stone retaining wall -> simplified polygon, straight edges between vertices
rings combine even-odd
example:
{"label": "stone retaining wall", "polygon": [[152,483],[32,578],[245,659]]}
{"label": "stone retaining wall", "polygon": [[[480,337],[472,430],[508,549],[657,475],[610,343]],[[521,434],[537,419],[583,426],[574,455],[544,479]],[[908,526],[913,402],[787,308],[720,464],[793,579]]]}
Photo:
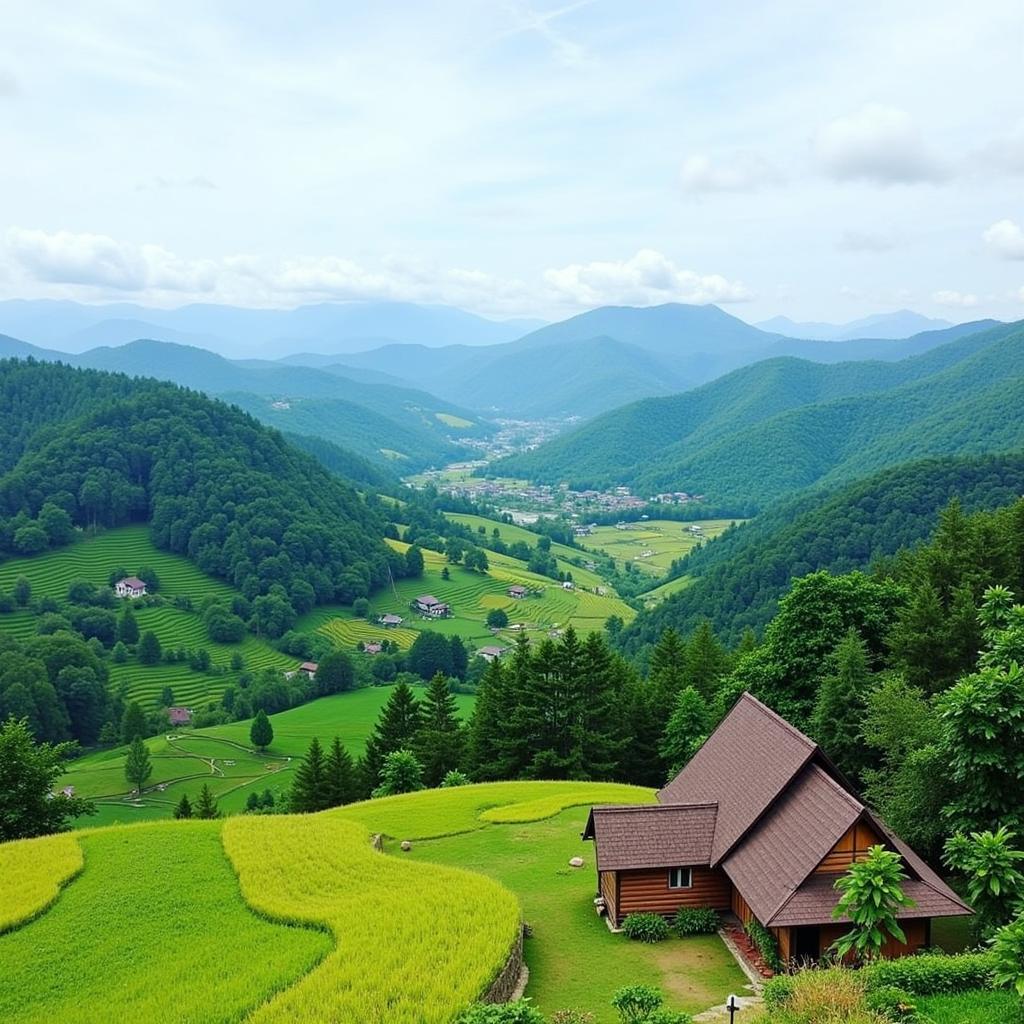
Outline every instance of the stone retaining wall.
{"label": "stone retaining wall", "polygon": [[523,940],[525,927],[521,927],[516,940],[502,969],[480,1001],[487,1003],[502,1003],[510,1001],[516,994],[519,984],[520,977],[525,968],[523,957]]}

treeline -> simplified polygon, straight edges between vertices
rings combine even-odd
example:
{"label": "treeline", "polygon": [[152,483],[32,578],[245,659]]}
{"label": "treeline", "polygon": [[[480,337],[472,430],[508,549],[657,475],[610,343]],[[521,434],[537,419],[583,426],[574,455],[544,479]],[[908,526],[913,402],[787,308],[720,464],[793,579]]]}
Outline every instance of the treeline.
{"label": "treeline", "polygon": [[[133,381],[126,397],[94,403],[91,411],[71,422],[51,422],[0,480],[0,535],[23,553],[66,536],[64,513],[73,525],[86,529],[150,520],[156,546],[188,557],[204,570],[229,582],[254,604],[255,632],[274,637],[288,629],[284,622],[324,601],[352,602],[389,579],[407,574],[407,560],[381,543],[385,521],[382,511],[271,430],[236,409],[175,386],[148,381]],[[95,386],[101,395],[112,387],[106,374],[63,366],[0,362],[0,390],[17,395],[23,385],[40,402],[52,401],[59,411],[85,402],[81,395]],[[44,374],[51,400],[38,392],[36,373]],[[12,438],[7,460],[20,441]]]}

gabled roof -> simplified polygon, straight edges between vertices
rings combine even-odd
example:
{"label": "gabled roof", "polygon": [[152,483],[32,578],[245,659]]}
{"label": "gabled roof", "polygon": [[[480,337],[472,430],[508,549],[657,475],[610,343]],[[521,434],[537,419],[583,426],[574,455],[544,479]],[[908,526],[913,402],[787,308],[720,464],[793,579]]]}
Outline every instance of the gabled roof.
{"label": "gabled roof", "polygon": [[721,865],[761,923],[767,924],[847,831],[863,814],[864,806],[814,763],[805,766],[768,815],[764,816]]}
{"label": "gabled roof", "polygon": [[592,809],[582,838],[596,840],[597,870],[605,871],[699,865],[708,864],[714,834],[717,809],[714,803],[694,805],[666,806],[656,804],[636,806],[601,806]]}
{"label": "gabled roof", "polygon": [[713,867],[722,860],[801,770],[819,751],[816,744],[751,695],[745,692],[730,712],[679,774],[657,794],[661,804],[688,804],[713,801],[718,803],[718,818],[710,862]]}
{"label": "gabled roof", "polygon": [[134,576],[128,576],[119,581],[119,582],[133,589],[144,589],[146,586],[145,582],[139,578]]}

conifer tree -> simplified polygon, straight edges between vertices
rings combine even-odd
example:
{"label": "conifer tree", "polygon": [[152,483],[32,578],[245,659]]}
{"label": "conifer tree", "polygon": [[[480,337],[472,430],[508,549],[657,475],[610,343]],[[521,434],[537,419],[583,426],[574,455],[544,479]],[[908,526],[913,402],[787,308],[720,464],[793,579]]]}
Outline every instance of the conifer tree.
{"label": "conifer tree", "polygon": [[668,767],[668,777],[674,776],[689,760],[710,731],[710,716],[708,706],[704,698],[694,686],[686,686],[679,692],[671,715],[665,728],[660,748],[661,757]]}
{"label": "conifer tree", "polygon": [[649,683],[656,697],[655,706],[659,708],[662,721],[667,721],[675,702],[675,697],[685,684],[686,676],[686,646],[676,630],[670,627],[665,629],[651,654],[649,668]]}
{"label": "conifer tree", "polygon": [[624,685],[621,703],[622,713],[629,740],[624,746],[620,755],[619,776],[622,781],[651,788],[661,787],[665,779],[665,768],[659,749],[662,729],[659,716],[654,709],[653,687],[641,681],[633,675]]}
{"label": "conifer tree", "polygon": [[137,655],[140,663],[144,665],[151,666],[156,664],[160,661],[161,655],[161,646],[157,637],[153,631],[146,631],[140,638],[137,651]]}
{"label": "conifer tree", "polygon": [[121,724],[121,742],[128,745],[138,736],[145,736],[148,730],[145,715],[137,701],[131,701],[125,707]]}
{"label": "conifer tree", "polygon": [[861,736],[861,726],[865,713],[865,700],[871,685],[872,674],[869,667],[866,645],[856,630],[851,628],[837,646],[835,654],[835,671],[824,678],[819,689],[811,721],[811,734],[829,758],[852,779],[858,779],[865,766],[865,754]]}
{"label": "conifer tree", "polygon": [[506,679],[507,672],[499,659],[494,659],[489,664],[478,686],[476,700],[468,729],[466,761],[469,772],[474,781],[492,781],[512,777],[512,771],[507,758],[507,728],[510,716],[509,689]]}
{"label": "conifer tree", "polygon": [[261,708],[254,718],[250,730],[250,740],[254,746],[263,752],[273,741],[274,735],[273,728],[264,710]]}
{"label": "conifer tree", "polygon": [[140,736],[136,735],[131,742],[125,764],[125,775],[127,779],[141,793],[143,785],[152,773],[152,765],[148,749]]}
{"label": "conifer tree", "polygon": [[708,619],[703,619],[692,636],[686,648],[685,661],[685,671],[686,683],[692,686],[708,701],[712,698],[722,677],[728,669],[730,661],[728,653],[719,642]]}
{"label": "conifer tree", "polygon": [[325,758],[318,738],[314,737],[311,742],[303,759],[297,767],[291,793],[291,808],[293,812],[306,813],[319,811],[328,807],[328,785]]}
{"label": "conifer tree", "polygon": [[204,784],[200,792],[199,798],[194,809],[194,817],[205,820],[217,819],[221,816],[217,803],[208,784]]}
{"label": "conifer tree", "polygon": [[324,769],[326,802],[329,807],[340,806],[351,802],[357,798],[355,776],[355,768],[350,754],[341,742],[339,737],[335,736],[325,762]]}
{"label": "conifer tree", "polygon": [[373,732],[367,741],[364,759],[366,780],[371,790],[380,783],[380,774],[386,755],[396,750],[413,745],[420,726],[420,709],[411,689],[406,683],[400,682],[393,688],[381,712]]}
{"label": "conifer tree", "polygon": [[126,645],[133,645],[139,641],[139,628],[130,604],[126,606],[118,625],[118,639]]}
{"label": "conifer tree", "polygon": [[187,794],[183,794],[181,799],[174,809],[174,819],[191,819],[193,816],[193,809]]}
{"label": "conifer tree", "polygon": [[463,732],[457,716],[457,707],[447,679],[443,673],[439,672],[433,676],[422,704],[421,725],[415,740],[414,750],[422,767],[424,784],[428,787],[437,787],[448,771],[459,767],[462,761],[463,747]]}

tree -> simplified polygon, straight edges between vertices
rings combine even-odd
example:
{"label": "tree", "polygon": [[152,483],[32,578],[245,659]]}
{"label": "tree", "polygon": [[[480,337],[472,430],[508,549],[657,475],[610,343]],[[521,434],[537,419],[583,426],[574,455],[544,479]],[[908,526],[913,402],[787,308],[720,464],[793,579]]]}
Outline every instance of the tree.
{"label": "tree", "polygon": [[15,581],[12,593],[16,604],[22,607],[26,607],[29,603],[31,599],[32,591],[31,583],[25,576],[21,575]]}
{"label": "tree", "polygon": [[254,717],[250,728],[250,742],[261,751],[265,751],[273,742],[274,734],[273,728],[265,711],[261,708]]}
{"label": "tree", "polygon": [[425,680],[429,680],[438,672],[448,675],[453,675],[452,650],[448,638],[441,634],[430,630],[424,630],[418,634],[407,656],[409,669]]}
{"label": "tree", "polygon": [[194,810],[194,817],[204,820],[210,820],[218,818],[221,816],[217,803],[208,784],[204,783]]}
{"label": "tree", "polygon": [[367,778],[371,789],[379,784],[384,758],[395,750],[413,745],[421,723],[420,709],[410,687],[404,682],[400,682],[393,688],[367,741],[364,761]]}
{"label": "tree", "polygon": [[448,772],[461,764],[463,748],[463,739],[461,727],[457,717],[457,707],[446,677],[440,671],[432,678],[422,705],[421,726],[415,740],[415,751],[422,768],[423,783],[428,787],[437,787]]}
{"label": "tree", "polygon": [[138,733],[132,740],[129,748],[125,764],[125,777],[141,793],[144,785],[152,773],[152,766],[149,751],[141,737]]}
{"label": "tree", "polygon": [[319,811],[328,807],[328,785],[325,760],[319,739],[314,737],[309,746],[306,755],[297,767],[291,793],[291,811],[301,813],[307,813]]}
{"label": "tree", "polygon": [[870,849],[864,860],[852,864],[846,873],[836,881],[835,887],[841,894],[832,915],[837,920],[845,916],[851,920],[852,929],[838,939],[831,947],[841,959],[851,952],[859,959],[864,960],[878,956],[890,936],[902,943],[906,943],[906,937],[896,918],[896,914],[901,908],[914,906],[914,901],[904,894],[901,884],[907,877],[903,870],[900,855],[877,844]]}
{"label": "tree", "polygon": [[30,524],[16,530],[13,537],[13,546],[16,552],[25,555],[33,555],[46,550],[49,545],[49,538],[45,530],[35,524]]}
{"label": "tree", "polygon": [[161,657],[161,646],[159,640],[153,631],[147,631],[142,634],[138,644],[137,653],[140,664],[150,666],[158,664]]}
{"label": "tree", "polygon": [[466,774],[456,769],[452,769],[447,772],[440,783],[440,788],[453,788],[469,784],[470,780]]}
{"label": "tree", "polygon": [[138,702],[132,701],[125,705],[121,723],[121,742],[128,745],[138,736],[147,736],[148,732],[145,714]]}
{"label": "tree", "polygon": [[685,652],[685,676],[687,684],[692,685],[707,701],[712,698],[721,678],[729,668],[730,660],[728,654],[717,638],[711,624],[707,619],[703,619],[692,636]]}
{"label": "tree", "polygon": [[123,643],[130,646],[136,644],[139,640],[140,631],[134,614],[129,603],[125,608],[118,625],[118,640]]}
{"label": "tree", "polygon": [[976,912],[977,935],[987,939],[995,929],[1009,921],[1015,910],[1024,909],[1024,875],[1019,868],[1024,865],[1024,851],[1013,848],[1014,832],[1002,827],[995,831],[975,832],[968,835],[957,833],[948,839],[944,847],[943,862],[966,877],[968,897]]}
{"label": "tree", "polygon": [[95,813],[95,806],[85,799],[54,793],[56,781],[65,770],[64,763],[76,745],[69,743],[35,743],[26,720],[10,717],[0,728],[0,842],[43,835],[67,830],[73,817]]}
{"label": "tree", "polygon": [[693,685],[682,688],[677,696],[674,708],[665,729],[659,752],[668,767],[669,776],[674,776],[690,759],[710,732],[710,717],[706,701]]}
{"label": "tree", "polygon": [[421,548],[414,543],[406,552],[405,556],[406,572],[409,577],[419,577],[423,575],[424,567],[424,561]]}
{"label": "tree", "polygon": [[357,798],[357,791],[354,765],[350,754],[341,742],[339,737],[335,736],[324,765],[326,803],[330,807],[339,806],[350,803]]}
{"label": "tree", "polygon": [[508,626],[509,620],[507,613],[503,609],[495,608],[489,611],[486,618],[486,623],[489,629],[503,629]]}
{"label": "tree", "polygon": [[417,791],[424,788],[422,778],[422,767],[413,753],[405,748],[389,753],[385,758],[381,773],[381,784],[374,789],[372,794],[375,798]]}
{"label": "tree", "polygon": [[860,728],[864,713],[864,702],[872,683],[872,675],[869,668],[866,645],[856,630],[850,629],[839,644],[834,655],[835,670],[823,679],[818,692],[811,720],[811,734],[831,760],[852,779],[859,779],[865,764]]}
{"label": "tree", "polygon": [[168,708],[174,706],[174,695],[172,687],[168,686],[164,686],[161,690],[159,701],[159,705],[164,708]]}
{"label": "tree", "polygon": [[449,646],[451,654],[451,658],[452,670],[451,674],[461,680],[465,680],[468,669],[468,665],[469,659],[467,650],[461,638],[457,635],[451,635],[449,642]]}
{"label": "tree", "polygon": [[344,692],[352,689],[355,683],[355,671],[351,658],[345,653],[341,651],[336,651],[329,654],[318,663],[318,667],[314,677],[318,692],[321,696]]}
{"label": "tree", "polygon": [[656,695],[656,703],[660,708],[663,721],[667,721],[675,705],[676,696],[685,684],[685,670],[686,648],[679,634],[673,628],[666,628],[651,654],[649,669],[649,684]]}
{"label": "tree", "polygon": [[183,794],[181,799],[174,810],[174,819],[191,819],[193,816],[193,809],[187,794]]}
{"label": "tree", "polygon": [[450,572],[447,565],[443,566],[440,574],[442,579],[446,581],[450,580]]}
{"label": "tree", "polygon": [[1020,913],[1014,921],[1001,929],[996,935],[992,945],[992,954],[996,965],[992,983],[997,987],[1013,989],[1021,1001],[1020,1007],[1024,1010],[1024,913]]}
{"label": "tree", "polygon": [[359,597],[353,603],[353,613],[357,618],[367,619],[369,612],[369,601],[364,597]]}

